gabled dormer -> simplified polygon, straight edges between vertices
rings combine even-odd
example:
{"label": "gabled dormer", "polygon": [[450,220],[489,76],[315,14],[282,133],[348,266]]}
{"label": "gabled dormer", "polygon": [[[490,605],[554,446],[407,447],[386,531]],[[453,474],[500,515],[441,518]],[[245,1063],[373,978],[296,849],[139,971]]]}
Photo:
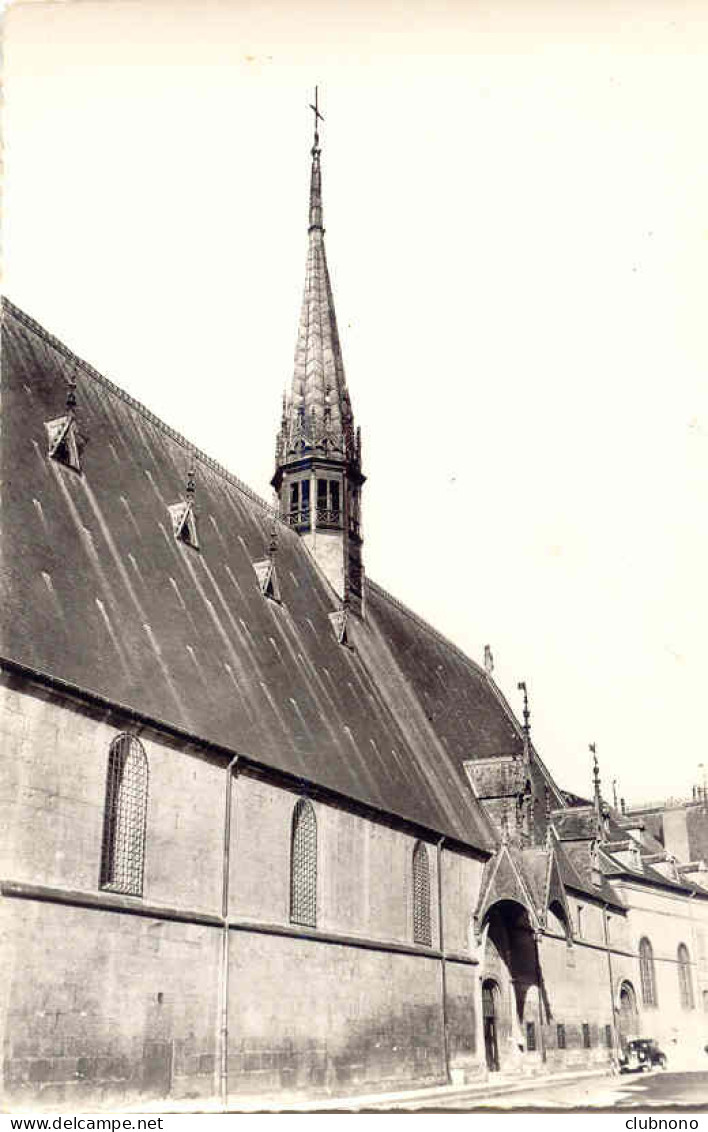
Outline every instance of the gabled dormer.
{"label": "gabled dormer", "polygon": [[172,523],[174,535],[177,540],[195,549],[199,550],[199,544],[196,518],[194,510],[195,482],[195,472],[192,467],[188,473],[185,497],[168,508]]}
{"label": "gabled dormer", "polygon": [[69,382],[66,398],[66,414],[44,423],[48,439],[48,456],[59,463],[77,472],[81,473],[81,455],[86,443],[85,438],[79,433],[76,418],[76,380],[72,377]]}

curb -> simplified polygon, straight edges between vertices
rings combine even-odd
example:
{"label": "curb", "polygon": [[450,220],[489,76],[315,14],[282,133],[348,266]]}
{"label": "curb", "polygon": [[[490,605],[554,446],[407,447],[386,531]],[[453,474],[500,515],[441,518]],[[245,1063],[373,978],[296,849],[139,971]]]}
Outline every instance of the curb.
{"label": "curb", "polygon": [[540,1089],[552,1084],[572,1083],[586,1079],[612,1076],[608,1066],[596,1069],[565,1073],[550,1074],[522,1079],[516,1078],[497,1083],[487,1081],[479,1084],[432,1086],[421,1089],[400,1090],[394,1093],[381,1093],[297,1101],[244,1099],[243,1106],[238,1108],[229,1108],[229,1112],[259,1111],[264,1112],[323,1112],[385,1109],[414,1106],[420,1103],[440,1100],[440,1107],[445,1107],[445,1102],[462,1096],[473,1101]]}

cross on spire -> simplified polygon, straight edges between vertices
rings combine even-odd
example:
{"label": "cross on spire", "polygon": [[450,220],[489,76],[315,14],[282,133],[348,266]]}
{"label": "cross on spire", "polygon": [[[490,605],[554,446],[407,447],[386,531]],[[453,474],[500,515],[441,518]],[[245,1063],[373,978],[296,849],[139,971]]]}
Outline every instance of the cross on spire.
{"label": "cross on spire", "polygon": [[309,108],[314,112],[314,147],[316,148],[319,142],[318,127],[318,121],[324,121],[323,115],[320,112],[318,106],[318,85],[315,88],[315,95],[314,104],[309,104]]}

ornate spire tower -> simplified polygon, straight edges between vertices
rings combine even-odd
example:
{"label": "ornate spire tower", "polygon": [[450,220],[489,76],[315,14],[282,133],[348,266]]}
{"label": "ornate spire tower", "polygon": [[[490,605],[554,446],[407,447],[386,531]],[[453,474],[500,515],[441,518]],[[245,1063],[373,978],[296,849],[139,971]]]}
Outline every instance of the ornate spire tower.
{"label": "ornate spire tower", "polygon": [[325,250],[322,211],[319,123],[321,119],[315,88],[314,125],[309,211],[309,243],[304,291],[290,392],[284,397],[281,426],[276,441],[276,470],[271,482],[278,496],[281,516],[298,531],[338,595],[344,609],[362,614],[362,543],[360,519],[360,499],[362,483],[360,434],[355,426],[346,382]]}

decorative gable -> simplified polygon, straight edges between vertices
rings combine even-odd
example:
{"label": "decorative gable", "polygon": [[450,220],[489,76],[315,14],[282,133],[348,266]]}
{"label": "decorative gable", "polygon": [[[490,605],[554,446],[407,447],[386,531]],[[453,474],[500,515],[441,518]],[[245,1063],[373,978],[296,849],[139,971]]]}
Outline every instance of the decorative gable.
{"label": "decorative gable", "polygon": [[84,439],[79,435],[73,413],[69,413],[44,424],[48,437],[48,456],[80,473],[81,470],[80,456],[85,444]]}
{"label": "decorative gable", "polygon": [[537,930],[540,926],[538,912],[519,867],[511,856],[508,846],[503,844],[497,855],[488,862],[485,868],[486,880],[483,878],[479,901],[474,915],[475,933],[479,939],[483,922],[492,905],[502,901],[509,900],[522,906],[527,910],[532,928]]}
{"label": "decorative gable", "polygon": [[271,557],[253,564],[261,593],[266,597],[276,601],[280,601],[280,591],[274,562]]}
{"label": "decorative gable", "polygon": [[553,903],[560,905],[564,913],[569,932],[572,934],[572,919],[565,889],[562,879],[555,850],[552,848],[549,855],[548,869],[546,879],[544,915]]}
{"label": "decorative gable", "polygon": [[191,500],[170,505],[168,509],[171,517],[174,534],[176,539],[187,544],[195,549],[199,549],[199,545],[196,521]]}
{"label": "decorative gable", "polygon": [[348,615],[346,609],[340,609],[329,614],[329,619],[335,633],[338,643],[341,645],[350,647],[347,632],[347,627]]}

